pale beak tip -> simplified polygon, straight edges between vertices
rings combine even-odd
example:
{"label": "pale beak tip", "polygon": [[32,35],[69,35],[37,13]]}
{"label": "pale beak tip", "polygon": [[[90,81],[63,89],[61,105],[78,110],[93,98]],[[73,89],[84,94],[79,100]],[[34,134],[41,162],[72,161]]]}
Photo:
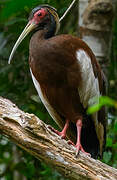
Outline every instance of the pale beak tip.
{"label": "pale beak tip", "polygon": [[11,64],[11,59],[9,57],[8,64]]}
{"label": "pale beak tip", "polygon": [[9,66],[10,65],[10,61],[8,61]]}
{"label": "pale beak tip", "polygon": [[14,53],[12,51],[11,53],[8,60],[8,64],[11,64],[11,59],[12,61],[13,55]]}

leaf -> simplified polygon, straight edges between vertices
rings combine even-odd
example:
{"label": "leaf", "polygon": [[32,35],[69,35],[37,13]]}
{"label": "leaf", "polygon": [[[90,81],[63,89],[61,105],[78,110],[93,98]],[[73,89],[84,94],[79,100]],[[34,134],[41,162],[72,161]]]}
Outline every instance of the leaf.
{"label": "leaf", "polygon": [[114,132],[116,132],[117,134],[117,121],[114,125]]}
{"label": "leaf", "polygon": [[104,152],[103,157],[103,159],[105,163],[109,163],[110,159],[111,161],[112,153],[110,151],[108,152]]}
{"label": "leaf", "polygon": [[88,108],[87,113],[90,114],[94,113],[98,111],[103,107],[101,106],[106,106],[104,105],[108,106],[112,106],[116,108],[117,108],[117,102],[114,100],[106,96],[101,96],[99,99],[99,103],[96,104]]}
{"label": "leaf", "polygon": [[96,104],[88,108],[87,113],[90,114],[94,113],[98,111],[99,111],[102,106],[100,104]]}
{"label": "leaf", "polygon": [[102,105],[104,105],[115,106],[115,104],[116,102],[112,99],[106,96],[101,96],[100,99],[99,103]]}
{"label": "leaf", "polygon": [[117,149],[117,143],[115,143],[115,145],[114,143],[112,147],[115,149]]}
{"label": "leaf", "polygon": [[106,146],[108,147],[112,147],[112,139],[111,138],[107,138]]}

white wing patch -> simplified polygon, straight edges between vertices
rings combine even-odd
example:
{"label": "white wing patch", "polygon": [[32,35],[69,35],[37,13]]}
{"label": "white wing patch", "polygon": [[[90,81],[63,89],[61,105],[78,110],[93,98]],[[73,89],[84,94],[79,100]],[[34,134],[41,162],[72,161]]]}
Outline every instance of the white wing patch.
{"label": "white wing patch", "polygon": [[[82,87],[79,87],[78,90],[81,102],[82,103],[84,108],[86,108],[94,104],[99,102],[100,91],[99,90],[99,85],[98,78],[95,78],[94,71],[93,73],[93,68],[92,66],[90,57],[88,55],[84,50],[81,49],[77,51],[77,59],[81,69],[82,83]],[[97,129],[98,122],[97,119],[97,113],[92,114],[93,118],[96,128]]]}
{"label": "white wing patch", "polygon": [[93,73],[93,68],[91,62],[91,60],[87,53],[83,50],[81,50],[81,49],[77,51],[77,56],[78,62],[80,66],[81,70],[82,82],[82,87],[78,88],[79,96],[80,94],[81,103],[83,104],[84,108],[86,108],[91,105],[92,105],[98,101],[99,99],[100,94],[99,87],[98,78],[95,78],[94,71]]}
{"label": "white wing patch", "polygon": [[30,70],[33,82],[37,91],[40,98],[42,102],[46,108],[51,117],[55,120],[55,121],[60,127],[60,124],[58,124],[58,121],[61,122],[61,118],[60,117],[55,111],[49,103],[46,97],[43,95],[40,85],[34,76],[31,70],[30,68]]}

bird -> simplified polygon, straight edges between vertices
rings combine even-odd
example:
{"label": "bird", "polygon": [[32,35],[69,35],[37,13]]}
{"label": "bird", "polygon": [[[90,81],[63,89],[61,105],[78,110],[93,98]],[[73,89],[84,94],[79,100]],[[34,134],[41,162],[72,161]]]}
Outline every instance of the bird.
{"label": "bird", "polygon": [[99,101],[100,96],[105,95],[106,91],[106,87],[105,78],[104,74],[94,54],[88,45],[82,40],[78,37],[68,34],[57,34],[60,28],[60,23],[58,14],[55,8],[47,4],[43,4],[34,8],[31,12],[29,16],[28,23],[19,37],[14,46],[11,52],[9,59],[9,65],[13,58],[15,51],[26,36],[31,32],[31,37],[29,47],[29,61],[30,71],[34,85],[42,102],[53,119],[58,125],[62,129],[60,132],[52,127],[50,129],[59,136],[64,139],[66,138],[68,139],[68,143],[76,147],[76,157],[81,150],[85,155],[90,156],[95,159],[102,156],[104,150],[106,139],[106,120],[105,116],[106,112],[104,107],[91,115],[87,114],[87,109]]}

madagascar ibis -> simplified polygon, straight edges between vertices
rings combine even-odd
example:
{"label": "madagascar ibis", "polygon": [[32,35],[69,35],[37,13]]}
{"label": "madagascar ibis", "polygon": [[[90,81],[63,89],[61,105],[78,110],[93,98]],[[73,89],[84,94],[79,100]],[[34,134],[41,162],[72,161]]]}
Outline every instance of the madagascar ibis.
{"label": "madagascar ibis", "polygon": [[76,155],[80,151],[87,155],[91,155],[94,159],[95,158],[102,154],[105,143],[106,133],[106,129],[105,110],[104,108],[97,112],[91,115],[87,115],[87,108],[95,103],[99,101],[100,95],[105,95],[105,85],[104,76],[102,71],[92,51],[87,44],[77,37],[70,35],[62,34],[64,35],[56,35],[58,31],[60,26],[59,19],[56,9],[48,5],[40,5],[33,9],[29,17],[29,21],[25,28],[21,34],[13,48],[13,49],[9,58],[9,64],[16,49],[25,37],[32,31],[32,36],[30,41],[29,50],[29,62],[31,75],[36,89],[44,105],[51,116],[59,126],[59,127],[64,129],[60,132],[52,128],[51,129],[56,133],[63,138],[67,137],[71,140],[71,144],[74,144],[76,141]]}

